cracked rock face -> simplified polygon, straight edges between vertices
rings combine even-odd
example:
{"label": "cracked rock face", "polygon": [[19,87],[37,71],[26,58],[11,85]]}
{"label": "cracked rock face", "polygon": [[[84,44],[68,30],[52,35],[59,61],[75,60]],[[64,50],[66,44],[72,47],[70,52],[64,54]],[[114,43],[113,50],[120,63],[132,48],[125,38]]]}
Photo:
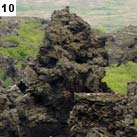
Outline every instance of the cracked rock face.
{"label": "cracked rock face", "polygon": [[116,94],[106,93],[79,93],[75,94],[75,101],[78,102],[74,106],[70,114],[69,122],[70,130],[71,137],[136,137],[137,133],[137,126],[135,122],[134,121],[137,116],[137,107],[136,109],[137,101],[137,96],[124,96]]}

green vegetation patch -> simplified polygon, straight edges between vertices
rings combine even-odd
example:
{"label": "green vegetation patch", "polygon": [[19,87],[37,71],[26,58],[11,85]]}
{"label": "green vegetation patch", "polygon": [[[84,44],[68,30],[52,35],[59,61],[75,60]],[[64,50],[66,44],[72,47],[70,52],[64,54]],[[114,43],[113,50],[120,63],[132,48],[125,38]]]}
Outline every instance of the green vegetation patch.
{"label": "green vegetation patch", "polygon": [[109,67],[106,67],[106,75],[102,80],[102,81],[107,83],[107,84],[112,90],[121,94],[126,94],[127,90],[127,82],[130,81],[137,80],[137,63],[129,62],[127,64],[123,64],[118,67],[116,66],[118,65],[113,65]]}
{"label": "green vegetation patch", "polygon": [[134,124],[137,125],[137,118],[134,119]]}
{"label": "green vegetation patch", "polygon": [[[32,19],[25,23],[22,24],[18,27],[20,28],[16,30],[15,29],[16,33],[12,33],[11,35],[7,36],[3,35],[1,39],[6,43],[7,42],[12,45],[15,45],[15,47],[0,47],[0,56],[4,56],[13,58],[16,62],[16,65],[17,69],[21,69],[20,68],[24,62],[25,58],[30,56],[32,57],[36,57],[39,49],[39,46],[42,40],[44,35],[44,31],[42,30],[40,30],[41,24]],[[7,86],[11,85],[13,82],[11,78],[7,78],[4,82],[4,85]],[[4,74],[4,73],[2,70],[0,73],[0,78],[1,80]]]}
{"label": "green vegetation patch", "polygon": [[38,28],[41,26],[39,26],[40,24],[33,20],[30,20],[29,22],[25,24],[21,24],[18,30],[16,30],[16,31],[18,35],[14,34],[12,34],[8,36],[3,36],[2,40],[10,43],[13,44],[17,45],[14,47],[10,47],[6,48],[0,47],[0,55],[5,56],[11,57],[15,59],[17,62],[17,66],[23,63],[25,58],[28,56],[36,57],[36,56],[38,52],[39,46],[43,38],[44,34],[44,32]]}
{"label": "green vegetation patch", "polygon": [[13,81],[12,78],[8,77],[4,82],[4,86],[7,88],[12,85],[13,85]]}
{"label": "green vegetation patch", "polygon": [[[8,77],[9,78],[6,78],[3,84],[4,84],[4,86],[8,88],[9,86],[13,85],[13,81],[12,78]],[[6,71],[4,69],[0,69],[0,79],[3,79]]]}

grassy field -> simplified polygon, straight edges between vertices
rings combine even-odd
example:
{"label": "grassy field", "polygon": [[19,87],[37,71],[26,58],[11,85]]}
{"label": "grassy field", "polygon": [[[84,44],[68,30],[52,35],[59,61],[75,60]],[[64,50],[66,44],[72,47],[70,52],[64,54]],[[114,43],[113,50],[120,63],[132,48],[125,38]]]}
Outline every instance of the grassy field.
{"label": "grassy field", "polygon": [[131,24],[133,25],[137,25],[137,10],[136,6],[137,4],[137,0],[130,0],[132,1],[126,0],[84,0],[86,1],[80,0],[33,0],[17,0],[17,15],[20,16],[35,16],[47,18],[49,19],[51,14],[54,11],[52,10],[60,9],[66,6],[70,6],[72,11],[76,13],[82,17],[92,25],[90,26],[101,28],[106,30],[107,31],[108,31],[121,28],[122,27],[127,26]]}
{"label": "grassy field", "polygon": [[126,64],[122,64],[121,66],[117,67],[116,65],[112,65],[112,66],[106,68],[106,75],[103,79],[102,81],[107,83],[107,84],[112,90],[117,92],[121,94],[126,94],[127,88],[127,82],[135,80],[137,80],[137,63],[129,62]]}

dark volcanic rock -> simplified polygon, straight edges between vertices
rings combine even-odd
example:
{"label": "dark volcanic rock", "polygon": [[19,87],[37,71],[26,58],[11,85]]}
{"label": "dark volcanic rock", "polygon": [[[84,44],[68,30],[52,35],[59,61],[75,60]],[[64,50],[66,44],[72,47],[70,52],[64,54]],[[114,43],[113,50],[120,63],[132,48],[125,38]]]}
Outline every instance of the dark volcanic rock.
{"label": "dark volcanic rock", "polygon": [[[99,136],[104,137],[136,137],[137,129],[134,121],[137,113],[136,111],[137,101],[136,96],[128,95],[130,96],[123,96],[112,94],[105,84],[100,81],[104,76],[104,68],[108,62],[108,58],[104,48],[104,40],[100,40],[96,37],[88,24],[75,14],[70,13],[68,7],[59,11],[55,11],[52,16],[48,26],[45,31],[45,36],[39,52],[37,60],[33,60],[25,65],[23,70],[21,73],[22,80],[21,80],[9,90],[7,91],[2,87],[0,93],[0,137],[71,137],[95,137]],[[108,93],[99,93],[101,92],[110,92]]]}
{"label": "dark volcanic rock", "polygon": [[[16,94],[16,92],[15,88],[10,90],[10,92],[6,91],[3,87],[0,87],[0,137],[20,137],[20,125],[19,127],[20,121],[18,116],[17,109],[15,107],[15,97],[14,95],[17,95],[16,97],[17,97],[21,94]],[[13,100],[11,101],[10,99],[12,98]]]}
{"label": "dark volcanic rock", "polygon": [[128,86],[127,93],[129,96],[136,96],[137,94],[137,81],[132,81],[127,83],[129,84],[126,86]]}
{"label": "dark volcanic rock", "polygon": [[137,135],[137,126],[134,122],[135,118],[137,117],[136,113],[137,109],[136,107],[137,103],[137,96],[131,96],[133,97],[126,96],[122,96],[117,94],[103,93],[76,93],[75,96],[76,105],[73,108],[72,112],[70,113],[70,117],[69,121],[71,137],[136,137]]}
{"label": "dark volcanic rock", "polygon": [[131,26],[127,27],[121,30],[111,34],[107,38],[105,47],[107,52],[109,56],[109,64],[116,64],[120,65],[122,63],[126,63],[124,62],[130,61],[137,62],[137,27],[135,26]]}
{"label": "dark volcanic rock", "polygon": [[101,80],[104,75],[104,68],[107,64],[107,55],[102,47],[98,45],[99,42],[94,39],[94,34],[92,37],[90,26],[78,16],[70,13],[68,8],[59,11],[55,11],[52,16],[51,21],[46,29],[45,33],[45,37],[42,44],[37,61],[31,64],[24,69],[23,74],[24,78],[22,80],[18,85],[20,89],[25,95],[18,98],[16,103],[19,114],[19,116],[24,118],[25,120],[22,121],[22,128],[27,122],[27,127],[25,131],[24,135],[36,137],[39,136],[43,137],[47,136],[69,136],[69,130],[68,123],[69,113],[72,108],[73,104],[73,96],[74,92],[102,92],[105,84],[101,83]]}
{"label": "dark volcanic rock", "polygon": [[21,75],[23,78],[18,84],[18,90],[14,86],[9,92],[8,99],[11,103],[10,105],[9,112],[16,110],[15,116],[11,122],[5,122],[17,125],[13,130],[10,126],[9,129],[13,134],[9,133],[5,134],[5,129],[8,128],[8,125],[3,126],[5,127],[4,132],[0,132],[0,136],[5,135],[5,137],[13,137],[17,136],[22,137],[47,137],[51,136],[56,137],[69,137],[69,128],[68,123],[69,113],[71,110],[74,103],[74,92],[104,92],[103,88],[106,88],[105,84],[100,82],[104,75],[104,68],[107,64],[107,55],[102,45],[102,48],[91,31],[90,26],[78,16],[74,14],[70,13],[68,8],[59,11],[55,11],[52,16],[48,26],[45,32],[45,37],[41,46],[39,54],[38,59],[32,63],[30,63],[24,67]]}
{"label": "dark volcanic rock", "polygon": [[39,58],[39,66],[38,71],[39,77],[50,84],[52,88],[56,87],[56,92],[58,89],[63,91],[63,88],[72,92],[85,92],[83,91],[92,92],[103,92],[102,87],[101,79],[105,76],[104,68],[107,64],[107,55],[102,45],[99,45],[99,42],[95,38],[94,34],[92,34],[89,24],[84,21],[76,15],[70,13],[68,8],[60,11],[55,11],[52,16],[50,25],[46,28],[45,37],[43,43],[40,49]]}

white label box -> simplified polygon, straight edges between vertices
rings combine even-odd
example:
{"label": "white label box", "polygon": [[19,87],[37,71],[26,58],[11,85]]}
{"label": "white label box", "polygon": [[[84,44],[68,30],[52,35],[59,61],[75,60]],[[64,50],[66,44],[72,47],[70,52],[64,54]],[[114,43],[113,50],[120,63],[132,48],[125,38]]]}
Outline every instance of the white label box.
{"label": "white label box", "polygon": [[16,0],[0,0],[0,16],[16,16]]}

